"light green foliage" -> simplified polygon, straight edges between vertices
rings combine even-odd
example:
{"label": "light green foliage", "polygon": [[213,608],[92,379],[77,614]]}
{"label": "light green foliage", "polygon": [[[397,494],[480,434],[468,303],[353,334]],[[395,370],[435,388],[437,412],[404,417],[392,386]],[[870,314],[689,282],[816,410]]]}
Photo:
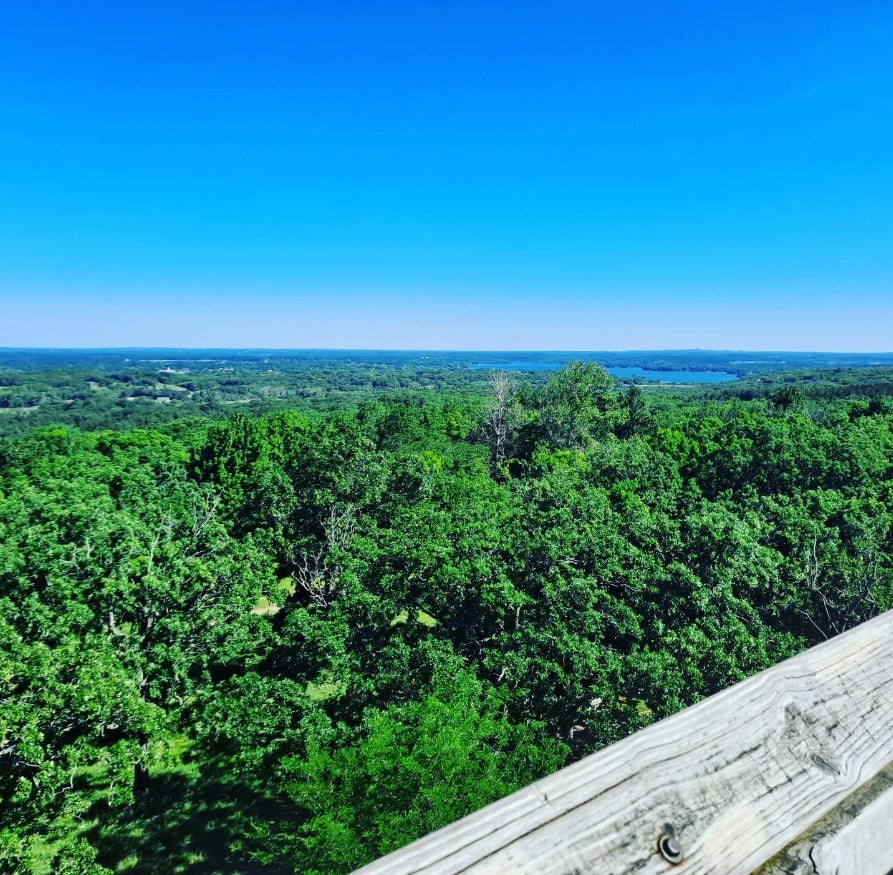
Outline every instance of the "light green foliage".
{"label": "light green foliage", "polygon": [[357,867],[526,784],[537,775],[560,765],[564,755],[561,745],[537,738],[536,725],[514,726],[502,716],[499,698],[480,684],[469,671],[461,671],[453,677],[439,680],[430,694],[403,707],[366,708],[359,728],[334,727],[322,718],[307,730],[304,755],[284,759],[281,765],[287,776],[286,791],[309,815],[293,840],[282,839],[294,848],[296,870],[308,872],[325,872]]}
{"label": "light green foliage", "polygon": [[542,417],[547,438],[556,446],[567,449],[584,449],[591,441],[605,438],[619,421],[616,397],[611,393],[615,382],[606,370],[593,362],[574,361],[557,373],[546,390]]}

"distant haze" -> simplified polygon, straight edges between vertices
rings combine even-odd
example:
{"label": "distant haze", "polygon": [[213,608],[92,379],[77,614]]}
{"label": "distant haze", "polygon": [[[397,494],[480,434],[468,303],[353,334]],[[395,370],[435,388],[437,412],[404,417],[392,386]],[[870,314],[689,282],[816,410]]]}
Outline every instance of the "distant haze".
{"label": "distant haze", "polygon": [[727,349],[872,352],[892,350],[893,304],[885,302],[838,304],[790,300],[750,306],[730,301],[702,302],[679,300],[646,302],[627,296],[624,300],[553,296],[541,301],[530,297],[461,299],[457,296],[316,295],[270,296],[221,294],[176,294],[142,291],[136,298],[95,293],[4,295],[0,346],[105,347],[265,348],[534,350]]}

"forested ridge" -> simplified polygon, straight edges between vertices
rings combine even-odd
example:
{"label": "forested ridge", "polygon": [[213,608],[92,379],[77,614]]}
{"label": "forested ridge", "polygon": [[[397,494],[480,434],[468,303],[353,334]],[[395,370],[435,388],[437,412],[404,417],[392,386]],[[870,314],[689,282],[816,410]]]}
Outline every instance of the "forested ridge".
{"label": "forested ridge", "polygon": [[573,362],[550,376],[531,381],[497,372],[482,384],[364,397],[336,409],[188,418],[141,428],[81,430],[72,425],[41,426],[0,440],[0,872],[346,873],[571,761],[893,606],[893,404],[864,374],[816,391],[783,377],[743,398],[660,392],[618,384],[596,363]]}

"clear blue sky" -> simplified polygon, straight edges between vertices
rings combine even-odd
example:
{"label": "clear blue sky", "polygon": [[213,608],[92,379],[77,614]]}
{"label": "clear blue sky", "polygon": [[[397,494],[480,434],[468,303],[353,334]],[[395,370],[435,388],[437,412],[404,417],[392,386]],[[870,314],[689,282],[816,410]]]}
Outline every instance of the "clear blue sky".
{"label": "clear blue sky", "polygon": [[11,0],[0,4],[0,346],[113,345],[518,349],[730,348],[890,351],[893,347],[893,1],[612,2],[423,0],[215,3]]}

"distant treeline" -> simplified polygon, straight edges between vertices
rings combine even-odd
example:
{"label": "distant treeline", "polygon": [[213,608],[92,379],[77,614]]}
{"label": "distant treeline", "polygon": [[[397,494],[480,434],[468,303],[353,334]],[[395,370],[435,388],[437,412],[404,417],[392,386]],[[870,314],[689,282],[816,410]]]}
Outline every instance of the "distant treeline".
{"label": "distant treeline", "polygon": [[[228,416],[240,411],[259,415],[281,409],[300,409],[308,413],[323,414],[356,406],[369,398],[402,392],[426,395],[448,392],[480,397],[487,393],[490,369],[475,370],[483,361],[496,369],[532,363],[555,369],[568,361],[569,353],[464,353],[284,351],[96,350],[0,350],[0,435],[24,434],[36,426],[62,424],[90,430],[105,428],[156,427],[189,417]],[[740,374],[744,379],[722,386],[648,386],[647,391],[707,398],[738,397],[745,400],[771,396],[773,392],[794,387],[802,398],[882,397],[891,395],[893,367],[855,367],[879,357],[782,353],[753,354],[744,362],[741,353],[676,351],[664,353],[591,353],[605,367],[638,367],[653,370],[713,370]],[[548,384],[552,371],[511,371],[518,385],[538,387]],[[778,370],[792,359],[813,364],[794,370]],[[830,359],[850,365],[819,369],[813,363]]]}

